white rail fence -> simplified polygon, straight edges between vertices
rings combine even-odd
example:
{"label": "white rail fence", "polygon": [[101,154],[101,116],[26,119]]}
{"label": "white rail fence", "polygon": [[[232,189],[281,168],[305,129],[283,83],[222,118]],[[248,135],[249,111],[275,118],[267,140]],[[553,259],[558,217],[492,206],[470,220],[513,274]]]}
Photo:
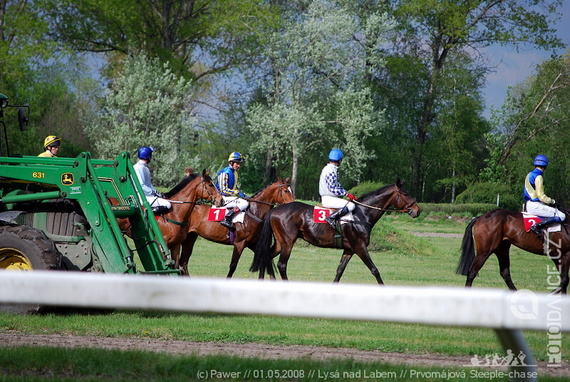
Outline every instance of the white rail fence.
{"label": "white rail fence", "polygon": [[[38,271],[30,272],[18,272],[0,271],[0,305],[8,303],[103,308],[154,310],[185,312],[212,312],[242,314],[250,314],[413,323],[448,326],[481,327],[495,330],[504,348],[516,354],[522,351],[526,356],[524,372],[534,371],[535,360],[522,334],[523,329],[542,330],[546,335],[559,336],[561,331],[570,331],[570,298],[558,295],[536,294],[529,291],[513,291],[477,288],[423,287],[403,287],[367,285],[269,281],[172,277],[141,275],[128,275]],[[521,367],[513,366],[510,370],[517,370]]]}

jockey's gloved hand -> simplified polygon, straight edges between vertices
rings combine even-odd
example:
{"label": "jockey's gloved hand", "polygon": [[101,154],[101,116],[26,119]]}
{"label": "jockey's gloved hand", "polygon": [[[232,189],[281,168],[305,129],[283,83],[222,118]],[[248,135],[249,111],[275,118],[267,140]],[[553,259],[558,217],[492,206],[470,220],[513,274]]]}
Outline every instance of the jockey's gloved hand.
{"label": "jockey's gloved hand", "polygon": [[356,196],[352,195],[354,194],[349,193],[348,192],[346,196],[351,200],[353,200],[357,199]]}
{"label": "jockey's gloved hand", "polygon": [[242,192],[240,191],[238,194],[239,197],[242,198],[246,198],[246,195]]}
{"label": "jockey's gloved hand", "polygon": [[163,193],[156,191],[155,196],[159,197],[160,198],[165,198],[165,195]]}

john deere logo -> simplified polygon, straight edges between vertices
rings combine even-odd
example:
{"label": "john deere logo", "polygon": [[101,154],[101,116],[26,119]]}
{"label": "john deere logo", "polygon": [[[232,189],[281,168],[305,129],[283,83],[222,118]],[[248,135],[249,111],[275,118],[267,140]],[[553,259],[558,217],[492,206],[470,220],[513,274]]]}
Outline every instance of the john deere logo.
{"label": "john deere logo", "polygon": [[74,177],[72,173],[63,173],[61,176],[61,182],[63,185],[70,186],[74,184]]}

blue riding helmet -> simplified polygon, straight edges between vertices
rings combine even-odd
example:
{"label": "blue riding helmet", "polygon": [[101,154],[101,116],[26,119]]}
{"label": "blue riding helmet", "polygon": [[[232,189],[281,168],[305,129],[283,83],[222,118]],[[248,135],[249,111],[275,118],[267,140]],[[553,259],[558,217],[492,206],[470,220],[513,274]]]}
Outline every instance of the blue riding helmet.
{"label": "blue riding helmet", "polygon": [[152,157],[152,153],[155,151],[152,147],[144,146],[145,147],[141,147],[138,151],[138,158],[141,159],[146,160],[151,158]]}
{"label": "blue riding helmet", "polygon": [[338,149],[332,149],[329,154],[329,157],[328,155],[329,160],[338,162],[338,161],[342,160],[344,156],[342,151]]}
{"label": "blue riding helmet", "polygon": [[536,166],[540,166],[545,167],[547,166],[549,161],[547,157],[544,155],[538,155],[534,158],[533,165]]}

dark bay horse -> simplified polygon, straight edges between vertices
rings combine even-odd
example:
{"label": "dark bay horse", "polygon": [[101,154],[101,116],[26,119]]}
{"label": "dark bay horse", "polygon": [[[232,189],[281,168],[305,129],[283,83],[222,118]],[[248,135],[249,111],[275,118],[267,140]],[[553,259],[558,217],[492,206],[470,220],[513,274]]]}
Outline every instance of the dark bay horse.
{"label": "dark bay horse", "polygon": [[[298,202],[294,202],[278,206],[270,212],[264,222],[262,231],[255,250],[254,259],[250,268],[252,272],[260,271],[260,279],[267,272],[271,278],[275,278],[272,258],[279,255],[277,267],[283,280],[288,280],[286,271],[289,258],[294,244],[299,237],[318,247],[337,248],[335,237],[336,231],[325,223],[315,223],[313,217],[313,206]],[[404,188],[402,183],[398,180],[395,184],[383,187],[365,195],[355,201],[357,205],[353,213],[354,221],[342,224],[342,241],[341,245],[343,252],[334,282],[339,282],[346,267],[353,255],[357,254],[375,277],[379,284],[383,284],[380,274],[369,254],[367,247],[370,241],[370,236],[372,229],[375,224],[389,208],[405,211],[414,218],[420,215],[420,208],[412,197]],[[275,244],[271,245],[274,237]]]}
{"label": "dark bay horse", "polygon": [[553,293],[566,293],[569,280],[568,276],[570,260],[570,229],[564,224],[561,232],[554,232],[544,235],[545,240],[540,239],[533,231],[526,232],[521,212],[497,209],[486,213],[472,220],[466,228],[461,247],[462,252],[457,269],[457,273],[468,277],[465,286],[470,288],[477,274],[491,254],[495,253],[497,257],[501,275],[510,290],[517,290],[511,278],[509,251],[512,244],[531,253],[548,256],[554,263],[560,274],[560,286]]}
{"label": "dark bay horse", "polygon": [[[208,171],[204,170],[201,175],[193,174],[185,178],[176,186],[164,195],[172,203],[172,207],[171,211],[157,218],[158,225],[171,253],[178,253],[181,243],[186,237],[188,230],[188,225],[192,211],[195,207],[198,200],[207,200],[216,205],[223,205],[223,198],[213,183]],[[130,222],[126,219],[118,219],[120,229],[130,236]]]}
{"label": "dark bay horse", "polygon": [[[263,221],[271,209],[277,204],[285,204],[295,201],[289,182],[288,177],[284,182],[280,177],[277,181],[261,190],[249,199],[250,206],[245,215],[243,223],[236,223],[233,241],[233,252],[227,277],[231,278],[235,271],[244,248],[254,249]],[[182,244],[182,251],[178,262],[177,256],[173,254],[176,269],[182,268],[183,274],[188,275],[188,262],[198,236],[217,243],[228,245],[232,244],[229,237],[227,228],[215,221],[208,221],[210,206],[206,205],[196,205],[191,214],[187,237]]]}

